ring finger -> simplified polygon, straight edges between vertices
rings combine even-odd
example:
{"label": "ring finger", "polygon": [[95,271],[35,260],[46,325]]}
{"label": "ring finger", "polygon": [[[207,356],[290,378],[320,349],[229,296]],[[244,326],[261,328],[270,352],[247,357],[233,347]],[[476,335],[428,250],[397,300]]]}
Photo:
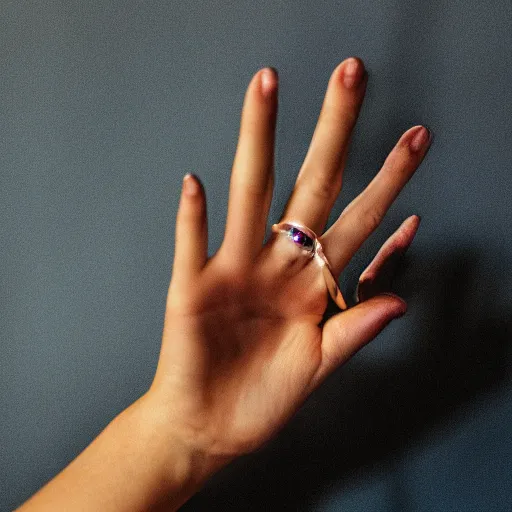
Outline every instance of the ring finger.
{"label": "ring finger", "polygon": [[320,238],[326,255],[330,263],[335,277],[339,275],[362,244],[381,222],[385,214],[399,193],[409,180],[421,163],[430,146],[431,140],[430,132],[419,124],[411,128],[404,133],[386,159],[381,169],[366,188],[346,207],[336,221]]}

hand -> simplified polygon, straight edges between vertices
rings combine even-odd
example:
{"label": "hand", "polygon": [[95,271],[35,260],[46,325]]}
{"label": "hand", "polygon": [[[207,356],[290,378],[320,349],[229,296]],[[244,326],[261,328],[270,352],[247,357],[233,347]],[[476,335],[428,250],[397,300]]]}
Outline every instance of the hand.
{"label": "hand", "polygon": [[[410,216],[385,245],[361,277],[359,304],[333,316],[319,327],[328,302],[325,284],[318,266],[285,237],[274,234],[264,243],[273,186],[274,137],[277,112],[277,76],[271,69],[258,71],[251,81],[244,99],[239,137],[231,176],[227,220],[223,242],[214,257],[207,257],[207,229],[205,192],[200,182],[192,175],[185,177],[177,218],[173,270],[167,298],[162,344],[156,375],[146,397],[163,415],[168,432],[196,451],[210,456],[229,459],[255,450],[280,430],[314,389],[334,370],[374,337],[393,319],[405,312],[405,302],[394,295],[379,295],[372,287],[389,256],[406,249],[412,240],[419,223],[419,216]],[[312,141],[281,220],[299,221],[317,232],[336,280],[359,247],[376,228],[393,201],[423,160],[429,146],[428,132],[420,126],[412,127],[403,134],[368,187],[353,200],[329,229],[323,233],[331,209],[340,190],[350,139],[364,97],[368,76],[360,59],[346,59],[332,73]],[[362,78],[360,84],[345,86],[346,77]]]}

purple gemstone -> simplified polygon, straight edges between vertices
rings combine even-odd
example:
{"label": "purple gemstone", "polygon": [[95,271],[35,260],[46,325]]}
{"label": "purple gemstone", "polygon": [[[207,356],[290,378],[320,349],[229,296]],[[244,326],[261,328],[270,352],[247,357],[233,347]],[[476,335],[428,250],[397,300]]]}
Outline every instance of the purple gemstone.
{"label": "purple gemstone", "polygon": [[308,248],[308,249],[313,247],[313,240],[302,231],[298,229],[293,227],[290,231],[292,239],[293,239],[295,243],[304,247]]}

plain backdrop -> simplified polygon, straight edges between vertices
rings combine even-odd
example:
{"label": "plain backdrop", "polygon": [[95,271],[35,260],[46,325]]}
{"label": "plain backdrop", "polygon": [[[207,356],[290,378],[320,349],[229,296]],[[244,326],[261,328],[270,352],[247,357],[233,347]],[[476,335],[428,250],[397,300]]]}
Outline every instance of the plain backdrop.
{"label": "plain backdrop", "polygon": [[216,2],[109,0],[0,0],[0,334],[0,509],[7,512],[25,500],[73,459],[122,410],[148,389],[156,367],[173,256],[174,228],[182,177],[187,171],[198,174],[207,189],[210,255],[219,247],[224,230],[230,172],[236,146],[243,97],[251,77],[264,66],[275,66],[280,76],[275,189],[269,224],[278,221],[310,142],[331,72],[344,59],[355,54],[364,60],[370,77],[345,172],[344,187],[332,212],[329,225],[373,177],[404,130],[423,123],[435,133],[429,153],[376,232],[366,242],[340,279],[342,290],[351,297],[358,276],[384,241],[409,214],[419,214],[423,221],[392,288],[406,299],[410,308],[314,393],[284,430],[265,447],[225,468],[182,508],[187,511],[235,510],[360,511],[512,511],[512,384],[511,373],[512,279],[512,168],[512,7],[510,2],[394,0]]}

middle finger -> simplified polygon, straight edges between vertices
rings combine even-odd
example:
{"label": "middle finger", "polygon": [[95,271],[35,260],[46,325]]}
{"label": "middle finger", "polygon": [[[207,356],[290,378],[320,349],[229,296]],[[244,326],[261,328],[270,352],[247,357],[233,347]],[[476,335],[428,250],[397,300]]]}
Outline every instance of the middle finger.
{"label": "middle finger", "polygon": [[342,183],[342,175],[349,147],[351,134],[357,120],[365,92],[368,77],[361,59],[352,57],[343,61],[333,72],[330,79],[315,131],[310,146],[283,214],[280,220],[294,220],[302,223],[320,235],[325,227],[332,207],[340,191]]}

